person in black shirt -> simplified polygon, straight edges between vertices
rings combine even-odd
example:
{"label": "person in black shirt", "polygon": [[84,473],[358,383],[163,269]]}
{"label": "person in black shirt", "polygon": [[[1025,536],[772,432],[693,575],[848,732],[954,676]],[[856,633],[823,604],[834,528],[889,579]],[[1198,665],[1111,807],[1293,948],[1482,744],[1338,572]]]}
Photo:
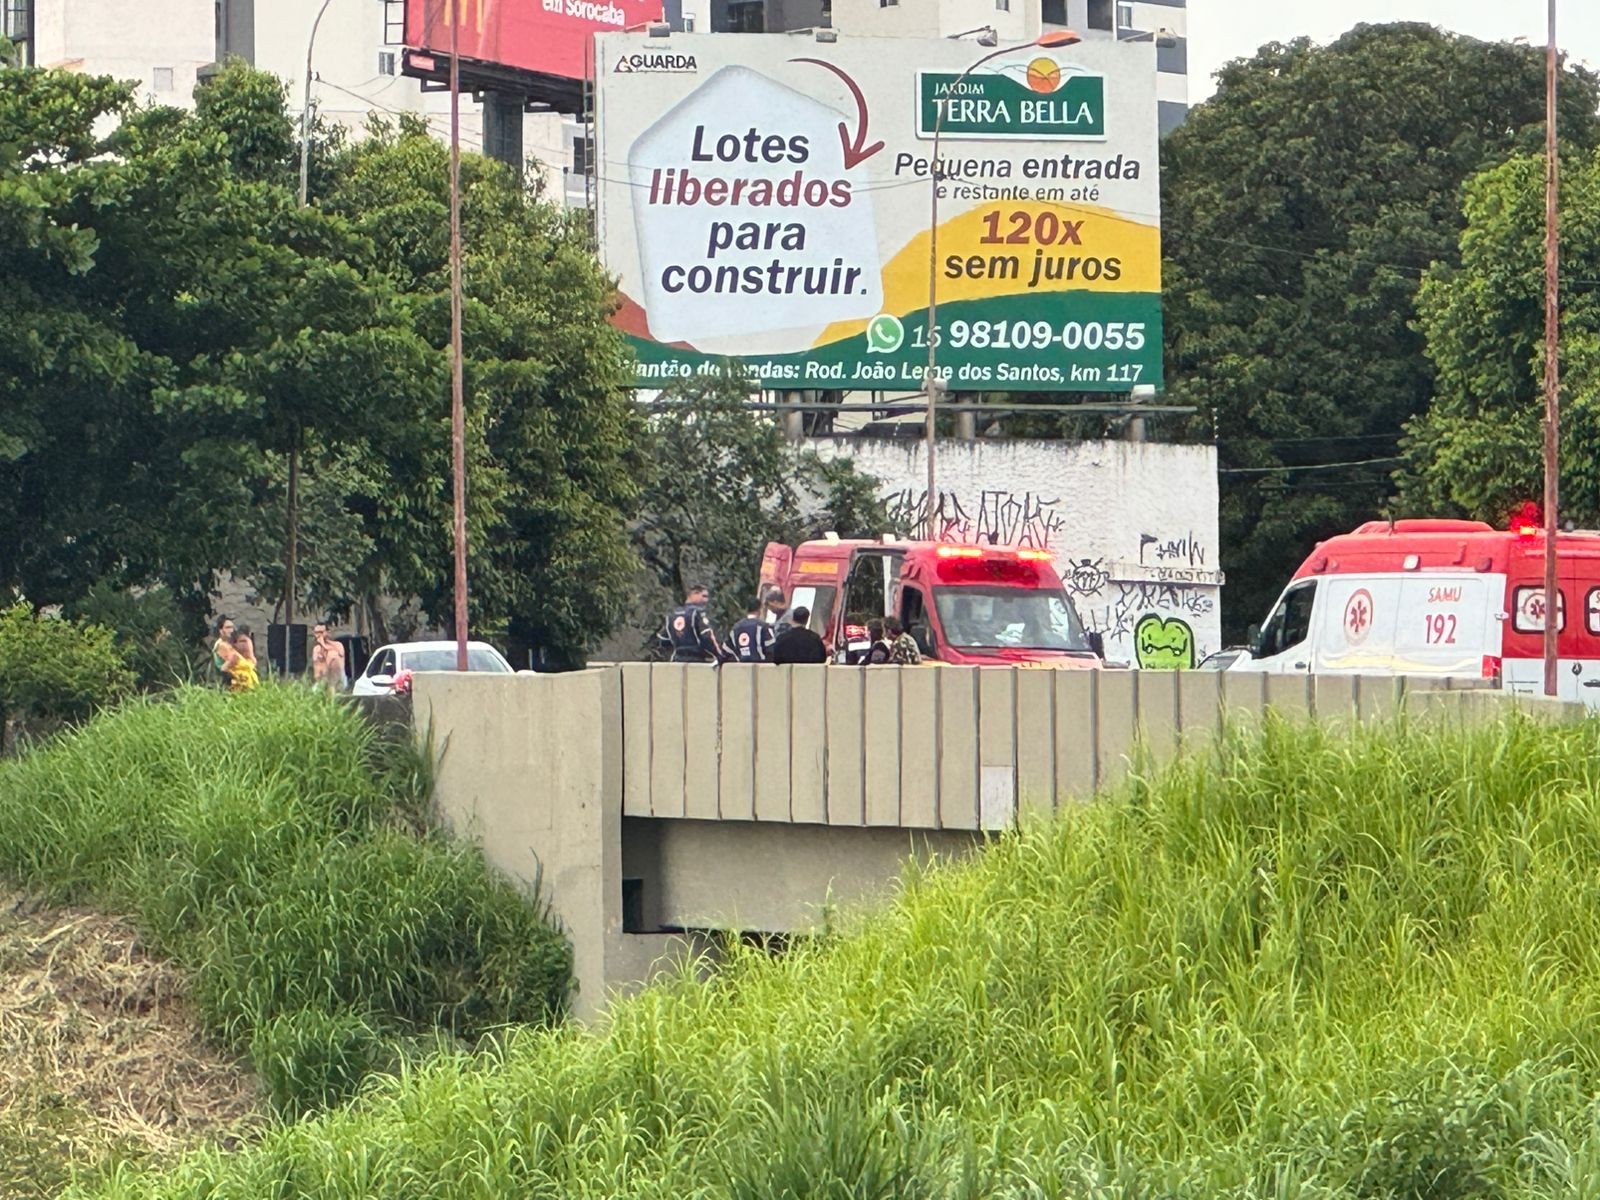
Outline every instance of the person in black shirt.
{"label": "person in black shirt", "polygon": [[824,641],[808,628],[810,613],[804,606],[793,610],[790,628],[778,636],[771,649],[769,661],[779,664],[825,664],[828,658]]}
{"label": "person in black shirt", "polygon": [[775,638],[774,628],[763,620],[761,614],[762,605],[758,602],[752,605],[747,616],[733,626],[730,638],[731,661],[748,664],[766,663]]}

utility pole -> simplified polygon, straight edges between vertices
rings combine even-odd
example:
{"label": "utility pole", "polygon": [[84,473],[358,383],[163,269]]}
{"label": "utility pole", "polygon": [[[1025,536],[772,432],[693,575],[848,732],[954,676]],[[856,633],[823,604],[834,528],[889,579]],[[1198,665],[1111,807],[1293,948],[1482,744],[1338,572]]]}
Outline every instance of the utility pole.
{"label": "utility pole", "polygon": [[1546,191],[1545,284],[1544,438],[1543,442],[1545,551],[1544,572],[1545,617],[1543,630],[1544,694],[1553,698],[1558,692],[1558,633],[1562,618],[1557,566],[1559,482],[1559,266],[1557,112],[1558,61],[1556,39],[1556,0],[1548,0],[1548,23],[1546,65]]}
{"label": "utility pole", "polygon": [[452,384],[452,462],[454,566],[454,624],[457,647],[457,671],[466,672],[468,664],[467,641],[468,636],[467,541],[465,511],[464,378],[462,322],[462,258],[460,168],[460,88],[459,21],[463,14],[459,5],[449,5],[450,18],[450,252]]}

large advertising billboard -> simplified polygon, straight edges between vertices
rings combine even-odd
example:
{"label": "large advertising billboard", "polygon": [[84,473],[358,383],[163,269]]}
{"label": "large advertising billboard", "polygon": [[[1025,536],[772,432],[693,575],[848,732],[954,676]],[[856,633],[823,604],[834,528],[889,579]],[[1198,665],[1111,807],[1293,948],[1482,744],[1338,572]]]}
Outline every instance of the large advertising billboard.
{"label": "large advertising billboard", "polygon": [[404,32],[406,45],[444,55],[450,50],[451,22],[457,25],[458,52],[463,59],[576,80],[589,77],[589,41],[596,32],[618,32],[662,19],[662,0],[404,0]]}
{"label": "large advertising billboard", "polygon": [[[931,338],[937,339],[936,370],[953,390],[1122,391],[1161,383],[1159,189],[1154,47],[1106,42],[1007,51],[969,71],[986,50],[962,41],[870,38],[823,43],[789,36],[717,34],[651,39],[609,35],[596,38],[599,232],[607,267],[619,277],[623,303],[614,320],[628,334],[639,359],[638,386],[659,387],[732,357],[773,389],[915,390],[923,386]],[[937,328],[928,329],[931,255]],[[929,238],[936,201],[937,238]]]}

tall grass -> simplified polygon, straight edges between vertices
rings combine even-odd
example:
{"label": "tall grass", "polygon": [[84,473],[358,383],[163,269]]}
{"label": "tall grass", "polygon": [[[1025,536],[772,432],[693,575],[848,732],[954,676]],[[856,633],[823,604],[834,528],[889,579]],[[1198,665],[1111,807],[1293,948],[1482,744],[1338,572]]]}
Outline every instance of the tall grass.
{"label": "tall grass", "polygon": [[570,949],[539,908],[488,869],[476,854],[425,832],[426,762],[407,745],[381,744],[359,714],[330,696],[296,688],[266,687],[240,696],[186,688],[169,700],[135,702],[18,761],[0,764],[0,878],[58,900],[132,912],[157,946],[192,967],[205,1024],[225,1044],[251,1055],[280,1108],[293,1114],[348,1094],[367,1070],[396,1060],[398,1042],[439,1032],[470,1039],[510,1022],[543,1022],[559,1012],[570,975]]}
{"label": "tall grass", "polygon": [[776,960],[731,946],[732,963],[705,984],[685,978],[618,1004],[601,1031],[517,1032],[488,1052],[433,1058],[354,1107],[284,1130],[243,1154],[203,1153],[164,1175],[124,1175],[94,1194],[119,1200],[472,1197],[653,1198],[1594,1196],[1600,1184],[1600,774],[1596,725],[1550,728],[1515,718],[1475,732],[1395,724],[1344,733],[1267,723],[1047,826],[1003,838],[977,862],[910,873],[893,903]]}

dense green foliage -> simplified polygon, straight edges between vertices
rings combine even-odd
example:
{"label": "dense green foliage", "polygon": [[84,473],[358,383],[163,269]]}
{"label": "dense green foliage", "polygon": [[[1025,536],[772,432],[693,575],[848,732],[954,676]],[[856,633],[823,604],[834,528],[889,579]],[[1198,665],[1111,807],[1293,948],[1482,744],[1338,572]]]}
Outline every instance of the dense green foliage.
{"label": "dense green foliage", "polygon": [[494,1053],[437,1059],[355,1107],[275,1133],[243,1154],[204,1153],[165,1174],[125,1177],[93,1194],[118,1200],[460,1196],[619,1197],[1341,1197],[1590,1196],[1600,1181],[1594,1098],[1600,1091],[1600,876],[1600,728],[1511,718],[1479,730],[1394,722],[1345,733],[1269,721],[1042,827],[1000,838],[973,864],[910,874],[894,904],[775,958],[747,948],[706,983],[686,979],[616,1005],[603,1029],[516,1034]]}
{"label": "dense green foliage", "polygon": [[769,540],[794,543],[831,530],[846,538],[910,532],[893,526],[877,480],[856,470],[848,459],[828,459],[791,443],[771,417],[744,409],[752,394],[748,385],[732,374],[696,378],[663,392],[663,405],[649,421],[646,483],[632,537],[635,549],[657,587],[654,608],[664,610],[681,601],[690,585],[711,586],[713,624],[723,630],[744,615],[755,594],[763,548]]}
{"label": "dense green foliage", "polygon": [[0,610],[0,749],[4,749],[6,721],[13,719],[76,720],[118,699],[132,688],[135,678],[111,630],[99,625],[53,616],[38,616],[27,603],[19,602]]}
{"label": "dense green foliage", "polygon": [[[283,594],[288,455],[301,454],[300,603],[336,614],[383,593],[418,598],[432,617],[446,619],[451,601],[446,153],[419,122],[375,128],[358,142],[320,131],[313,147],[312,204],[298,206],[295,136],[281,80],[234,64],[198,91],[196,112],[133,108],[127,86],[63,71],[0,67],[0,521],[0,587],[17,587],[37,605],[74,602],[99,582],[123,589],[163,582],[192,613],[204,613],[216,572],[232,569],[271,602]],[[634,570],[624,527],[636,501],[639,422],[629,396],[625,343],[605,322],[613,296],[580,227],[497,164],[470,154],[463,165],[473,622],[542,646],[556,659],[574,660],[619,617]]]}
{"label": "dense green foliage", "polygon": [[476,853],[425,831],[420,812],[428,772],[413,750],[376,741],[371,727],[353,709],[318,691],[267,686],[240,696],[186,688],[169,701],[134,703],[94,721],[84,731],[0,767],[0,880],[57,900],[134,913],[154,944],[192,969],[204,1023],[224,1044],[250,1054],[282,1111],[294,1112],[344,1096],[368,1069],[395,1061],[408,1040],[441,1034],[471,1040],[507,1022],[545,1022],[562,1009],[570,972],[570,949],[526,896],[493,875]]}
{"label": "dense green foliage", "polygon": [[[1413,302],[1424,270],[1458,261],[1461,185],[1481,169],[1542,144],[1545,81],[1542,50],[1478,41],[1419,25],[1358,26],[1327,47],[1271,44],[1220,71],[1218,91],[1163,143],[1163,248],[1169,398],[1199,406],[1195,435],[1220,442],[1222,559],[1229,576],[1225,617],[1232,633],[1259,619],[1314,540],[1378,515],[1388,498],[1403,425],[1426,408],[1434,385]],[[1597,80],[1581,68],[1568,68],[1561,81],[1560,127],[1575,146],[1588,148],[1600,141]],[[1366,465],[1299,471],[1316,464],[1360,462]]]}
{"label": "dense green foliage", "polygon": [[[1461,513],[1501,524],[1521,502],[1542,498],[1542,438],[1544,347],[1544,161],[1530,154],[1488,170],[1467,184],[1459,266],[1438,263],[1428,274],[1417,297],[1418,316],[1436,379],[1432,404],[1410,424],[1402,496],[1408,511],[1447,515]],[[1561,341],[1562,399],[1561,516],[1588,528],[1600,522],[1600,284],[1600,156],[1571,154],[1563,165],[1560,229],[1563,288]]]}

